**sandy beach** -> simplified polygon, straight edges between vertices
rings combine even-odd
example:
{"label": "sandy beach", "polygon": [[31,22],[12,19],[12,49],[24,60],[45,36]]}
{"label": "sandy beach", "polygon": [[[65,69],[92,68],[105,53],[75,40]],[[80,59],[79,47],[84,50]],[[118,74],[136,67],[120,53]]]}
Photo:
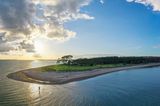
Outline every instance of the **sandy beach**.
{"label": "sandy beach", "polygon": [[82,80],[94,77],[105,74],[118,71],[133,69],[138,68],[144,68],[151,67],[160,66],[160,63],[152,63],[148,64],[144,64],[128,66],[124,67],[110,68],[97,69],[85,71],[73,72],[54,72],[56,71],[45,72],[41,71],[42,67],[38,68],[29,69],[18,71],[17,72],[8,74],[7,77],[12,79],[20,81],[33,83],[48,84],[63,84],[71,82],[76,81]]}

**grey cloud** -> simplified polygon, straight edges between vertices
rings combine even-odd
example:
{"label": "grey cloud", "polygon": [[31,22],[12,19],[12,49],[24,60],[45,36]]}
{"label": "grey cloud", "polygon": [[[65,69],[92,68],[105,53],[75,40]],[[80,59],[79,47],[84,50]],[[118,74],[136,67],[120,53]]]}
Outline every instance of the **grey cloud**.
{"label": "grey cloud", "polygon": [[0,43],[5,43],[7,41],[5,35],[5,33],[0,33]]}
{"label": "grey cloud", "polygon": [[0,0],[0,19],[2,23],[1,22],[2,29],[4,29],[8,30],[12,32],[12,34],[17,33],[24,33],[26,35],[30,34],[29,27],[33,26],[32,21],[32,17],[34,9],[34,8],[33,4],[32,4],[26,0]]}
{"label": "grey cloud", "polygon": [[0,52],[6,52],[19,50],[18,47],[22,45],[18,42],[22,42],[25,38],[26,39],[30,36],[33,26],[34,28],[34,24],[32,21],[33,16],[34,12],[34,4],[28,0],[0,0],[0,35]]}
{"label": "grey cloud", "polygon": [[41,37],[59,40],[67,40],[74,37],[77,33],[73,31],[71,31],[63,27],[65,23],[72,20],[83,19],[94,19],[94,17],[80,11],[81,8],[85,6],[89,5],[92,0],[0,0],[0,48],[0,52],[17,51],[35,52],[33,43],[29,43],[28,41],[29,41],[33,42],[33,38],[41,36]]}
{"label": "grey cloud", "polygon": [[22,41],[24,42],[20,42],[19,50],[20,49],[25,50],[27,52],[35,52],[34,48],[35,50],[33,43],[30,43],[26,41]]}
{"label": "grey cloud", "polygon": [[14,50],[16,50],[16,48],[14,48],[11,44],[7,43],[1,43],[0,46],[0,52],[4,52],[2,53],[7,52]]}

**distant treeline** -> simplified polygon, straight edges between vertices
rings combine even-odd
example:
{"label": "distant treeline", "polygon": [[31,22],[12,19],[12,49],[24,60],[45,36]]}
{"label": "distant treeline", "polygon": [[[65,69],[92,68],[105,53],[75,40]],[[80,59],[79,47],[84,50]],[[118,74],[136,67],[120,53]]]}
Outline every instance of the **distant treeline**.
{"label": "distant treeline", "polygon": [[93,65],[97,65],[110,64],[141,64],[152,63],[156,63],[160,62],[160,57],[121,57],[116,56],[112,57],[107,57],[91,58],[90,59],[86,58],[72,60],[72,65],[81,65],[81,66],[85,65],[89,65],[89,66]]}

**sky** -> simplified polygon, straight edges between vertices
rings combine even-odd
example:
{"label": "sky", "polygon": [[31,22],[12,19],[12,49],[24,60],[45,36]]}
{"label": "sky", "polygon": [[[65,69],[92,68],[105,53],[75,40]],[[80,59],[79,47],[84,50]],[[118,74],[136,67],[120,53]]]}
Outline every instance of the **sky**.
{"label": "sky", "polygon": [[69,54],[76,56],[90,56],[88,55],[107,56],[113,55],[120,56],[160,56],[160,0],[0,0],[0,59],[55,59],[61,56]]}

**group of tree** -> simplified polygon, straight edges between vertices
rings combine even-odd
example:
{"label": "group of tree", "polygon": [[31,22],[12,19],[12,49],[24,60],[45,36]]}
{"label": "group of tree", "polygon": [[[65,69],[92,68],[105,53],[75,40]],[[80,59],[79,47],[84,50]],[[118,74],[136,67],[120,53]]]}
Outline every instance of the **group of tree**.
{"label": "group of tree", "polygon": [[65,64],[71,65],[73,61],[72,58],[74,57],[71,55],[66,55],[62,57],[57,59],[57,63],[60,64],[60,63]]}
{"label": "group of tree", "polygon": [[68,55],[64,56],[59,59],[58,60],[57,62],[59,63],[71,65],[89,66],[96,65],[111,64],[141,64],[152,63],[156,63],[160,62],[160,57],[145,56],[139,57],[120,57],[116,56],[108,57],[103,57],[91,58],[87,58],[73,59],[75,60],[71,59],[74,57],[71,55]]}

